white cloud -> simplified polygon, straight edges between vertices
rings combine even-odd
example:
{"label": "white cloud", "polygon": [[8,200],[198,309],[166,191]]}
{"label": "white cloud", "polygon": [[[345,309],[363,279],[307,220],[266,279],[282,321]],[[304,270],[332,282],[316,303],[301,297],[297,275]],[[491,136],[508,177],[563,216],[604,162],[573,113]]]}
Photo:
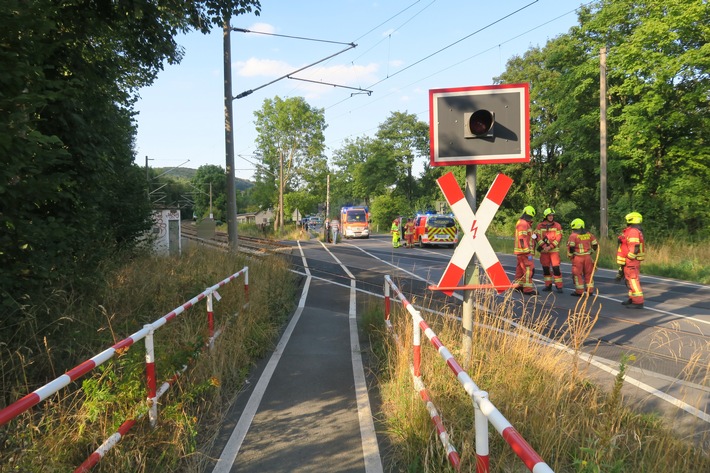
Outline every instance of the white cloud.
{"label": "white cloud", "polygon": [[[380,79],[377,75],[378,67],[374,62],[366,65],[343,64],[330,66],[317,66],[298,72],[294,76],[308,81],[323,82],[329,84],[341,85],[351,87],[366,87]],[[281,61],[255,58],[251,58],[245,62],[235,62],[235,68],[238,75],[244,77],[262,77],[266,80],[283,76],[292,73],[304,65],[294,65]],[[316,97],[322,95],[334,87],[310,82],[294,80],[289,80],[293,87],[302,91],[310,97]]]}
{"label": "white cloud", "polygon": [[272,25],[267,23],[253,23],[250,27],[246,28],[250,31],[255,32],[272,34],[276,32],[276,28]]}
{"label": "white cloud", "polygon": [[282,61],[254,58],[250,58],[245,62],[241,61],[234,64],[238,75],[244,77],[256,77],[260,76],[267,77],[277,77],[287,74],[295,69],[288,64]]}

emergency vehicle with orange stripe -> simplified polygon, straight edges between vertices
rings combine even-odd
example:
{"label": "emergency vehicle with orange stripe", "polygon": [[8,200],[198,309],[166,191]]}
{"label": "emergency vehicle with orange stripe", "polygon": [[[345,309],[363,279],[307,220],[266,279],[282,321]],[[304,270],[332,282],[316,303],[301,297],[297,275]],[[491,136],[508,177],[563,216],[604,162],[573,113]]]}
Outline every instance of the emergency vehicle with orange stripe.
{"label": "emergency vehicle with orange stripe", "polygon": [[420,248],[426,246],[441,245],[453,248],[458,242],[458,229],[455,220],[452,216],[436,214],[420,214],[415,217],[415,241]]}

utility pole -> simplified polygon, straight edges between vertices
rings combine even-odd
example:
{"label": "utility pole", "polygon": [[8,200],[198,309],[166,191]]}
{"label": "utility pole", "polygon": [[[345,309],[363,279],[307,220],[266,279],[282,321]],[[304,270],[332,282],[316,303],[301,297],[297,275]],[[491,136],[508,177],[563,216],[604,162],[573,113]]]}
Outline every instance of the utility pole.
{"label": "utility pole", "polygon": [[150,188],[150,180],[151,182],[150,176],[148,162],[150,160],[151,160],[146,154],[145,159],[146,178],[147,192],[147,196],[149,203],[151,200],[151,196],[150,198],[151,193]]}
{"label": "utility pole", "polygon": [[238,249],[237,220],[234,157],[233,126],[233,105],[231,67],[231,43],[230,36],[231,32],[230,21],[228,17],[224,19],[223,29],[224,69],[224,92],[225,126],[226,169],[227,179],[226,187],[227,195],[227,218],[229,249],[235,253]]}
{"label": "utility pole", "polygon": [[214,219],[213,212],[212,189],[212,184],[210,181],[209,186],[209,190],[210,188],[209,195],[209,213],[210,221]]}
{"label": "utility pole", "polygon": [[603,238],[608,238],[607,187],[607,103],[606,97],[607,93],[606,74],[606,47],[602,47],[600,51],[600,236]]}

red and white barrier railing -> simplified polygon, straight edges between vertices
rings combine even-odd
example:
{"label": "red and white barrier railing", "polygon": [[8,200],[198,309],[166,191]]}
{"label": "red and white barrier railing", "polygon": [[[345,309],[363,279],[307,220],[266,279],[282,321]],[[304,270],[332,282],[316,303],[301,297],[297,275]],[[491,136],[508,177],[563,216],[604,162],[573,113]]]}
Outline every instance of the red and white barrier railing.
{"label": "red and white barrier railing", "polygon": [[[385,321],[390,328],[391,292],[393,290],[399,300],[412,317],[413,329],[413,365],[412,369],[415,386],[421,395],[423,384],[420,373],[421,355],[421,334],[422,330],[473,401],[475,418],[476,473],[490,473],[489,454],[488,421],[492,424],[532,473],[553,473],[553,471],[505,418],[490,401],[486,392],[481,390],[461,367],[450,352],[438,338],[436,334],[427,324],[416,309],[412,306],[389,276],[385,276]],[[458,453],[453,457],[448,437],[436,421],[437,431],[445,446],[450,463],[458,470]],[[429,410],[430,399],[422,397]]]}
{"label": "red and white barrier railing", "polygon": [[[63,375],[41,387],[12,404],[0,410],[0,426],[5,424],[57,392],[93,369],[109,360],[117,353],[128,349],[141,339],[145,339],[146,359],[146,371],[148,411],[151,425],[155,426],[157,419],[157,400],[177,378],[178,373],[158,391],[157,386],[153,337],[155,331],[207,297],[208,328],[209,336],[208,346],[211,348],[215,337],[213,309],[213,297],[221,298],[217,290],[242,275],[244,280],[245,303],[248,303],[248,267],[246,267],[219,282],[152,323],[146,325],[139,331],[113,345],[113,346],[68,371]],[[107,439],[77,471],[87,471],[101,459],[104,453],[114,446],[142,416],[137,419],[126,420],[117,432]]]}

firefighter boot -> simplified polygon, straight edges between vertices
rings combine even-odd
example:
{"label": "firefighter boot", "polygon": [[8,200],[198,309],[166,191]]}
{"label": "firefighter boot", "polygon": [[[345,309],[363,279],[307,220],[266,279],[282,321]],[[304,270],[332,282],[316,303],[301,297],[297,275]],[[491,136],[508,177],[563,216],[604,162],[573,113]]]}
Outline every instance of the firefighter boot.
{"label": "firefighter boot", "polygon": [[632,302],[631,298],[626,299],[628,300],[622,302],[621,304],[625,306],[627,306],[631,304],[632,304]]}

